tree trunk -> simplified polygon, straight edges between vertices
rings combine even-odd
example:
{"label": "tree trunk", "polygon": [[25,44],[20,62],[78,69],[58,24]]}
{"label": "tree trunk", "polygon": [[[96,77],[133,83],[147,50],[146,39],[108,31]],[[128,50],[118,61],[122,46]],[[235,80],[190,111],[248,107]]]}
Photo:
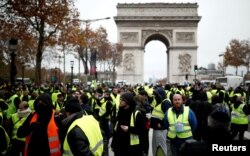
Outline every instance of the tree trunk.
{"label": "tree trunk", "polygon": [[36,67],[35,76],[36,82],[37,84],[41,84],[41,70],[42,56],[43,52],[44,40],[44,22],[43,19],[41,22],[41,26],[39,32],[39,38],[37,51],[36,58]]}
{"label": "tree trunk", "polygon": [[85,51],[85,56],[84,54],[82,59],[83,63],[84,69],[84,73],[86,76],[89,72],[88,65],[88,56],[87,51],[88,53],[88,48],[86,48]]}

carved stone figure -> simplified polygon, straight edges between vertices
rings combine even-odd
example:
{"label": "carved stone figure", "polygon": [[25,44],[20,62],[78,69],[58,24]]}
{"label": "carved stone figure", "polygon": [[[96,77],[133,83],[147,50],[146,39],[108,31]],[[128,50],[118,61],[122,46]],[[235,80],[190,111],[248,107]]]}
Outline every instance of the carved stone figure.
{"label": "carved stone figure", "polygon": [[180,73],[187,73],[185,74],[190,73],[191,67],[191,55],[186,53],[187,54],[180,55],[178,56],[179,60],[179,67],[178,67],[180,71]]}
{"label": "carved stone figure", "polygon": [[124,55],[124,60],[123,58],[124,65],[123,63],[125,71],[134,71],[135,64],[134,59],[134,55],[132,53],[128,53]]}

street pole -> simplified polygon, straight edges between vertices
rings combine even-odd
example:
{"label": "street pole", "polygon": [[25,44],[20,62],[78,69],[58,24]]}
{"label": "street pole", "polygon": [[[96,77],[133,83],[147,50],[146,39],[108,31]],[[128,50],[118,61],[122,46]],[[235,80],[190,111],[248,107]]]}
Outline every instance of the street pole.
{"label": "street pole", "polygon": [[22,85],[24,85],[24,71],[25,67],[24,62],[22,62]]}
{"label": "street pole", "polygon": [[70,61],[71,67],[71,87],[73,84],[73,71],[74,61],[72,61],[74,60]]}

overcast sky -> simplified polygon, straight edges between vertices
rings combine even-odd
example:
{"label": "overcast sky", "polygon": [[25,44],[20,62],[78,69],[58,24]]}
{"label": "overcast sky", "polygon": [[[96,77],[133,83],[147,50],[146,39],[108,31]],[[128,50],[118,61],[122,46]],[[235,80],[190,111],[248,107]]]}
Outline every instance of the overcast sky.
{"label": "overcast sky", "polygon": [[[156,0],[158,1],[152,0],[88,0],[90,1],[82,0],[77,0],[76,5],[79,9],[81,19],[96,19],[100,18],[111,17],[111,20],[103,20],[91,23],[91,27],[97,28],[101,25],[107,29],[108,35],[108,39],[112,42],[117,42],[117,28],[115,23],[112,17],[117,16],[117,11],[116,7],[117,3],[138,3],[161,2],[171,3],[175,2],[179,3],[184,2],[197,2],[199,6],[198,11],[198,15],[202,17],[201,21],[199,22],[198,29],[198,66],[207,67],[209,63],[213,63],[217,66],[218,62],[223,60],[218,55],[224,52],[227,45],[229,45],[230,40],[234,38],[241,40],[246,39],[250,39],[250,0]],[[145,77],[165,77],[166,73],[166,68],[158,69],[151,64],[158,64],[162,67],[166,66],[166,48],[164,44],[158,41],[153,41],[146,44],[145,63]],[[241,68],[238,73],[245,69]],[[229,71],[234,73],[234,69]]]}

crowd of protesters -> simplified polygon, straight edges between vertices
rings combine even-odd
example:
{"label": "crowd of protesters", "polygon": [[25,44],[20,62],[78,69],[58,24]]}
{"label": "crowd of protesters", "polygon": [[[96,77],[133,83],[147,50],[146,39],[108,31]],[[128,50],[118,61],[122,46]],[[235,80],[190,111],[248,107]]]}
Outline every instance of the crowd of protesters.
{"label": "crowd of protesters", "polygon": [[[244,140],[244,132],[248,130],[248,115],[250,114],[249,97],[249,90],[245,90],[241,87],[233,88],[226,90],[220,85],[216,84],[203,85],[198,83],[188,85],[168,84],[159,84],[153,85],[145,83],[132,86],[109,86],[102,84],[95,86],[51,84],[35,85],[18,85],[10,87],[6,84],[2,84],[0,90],[0,155],[23,156],[46,156],[75,155],[88,156],[92,155],[99,156],[109,156],[109,145],[115,156],[145,156],[149,155],[158,156],[177,156],[201,153],[197,149],[204,149],[203,152],[208,150],[206,145],[221,140]],[[152,140],[152,153],[149,153],[150,140]],[[152,139],[149,138],[149,129],[153,130]]]}

